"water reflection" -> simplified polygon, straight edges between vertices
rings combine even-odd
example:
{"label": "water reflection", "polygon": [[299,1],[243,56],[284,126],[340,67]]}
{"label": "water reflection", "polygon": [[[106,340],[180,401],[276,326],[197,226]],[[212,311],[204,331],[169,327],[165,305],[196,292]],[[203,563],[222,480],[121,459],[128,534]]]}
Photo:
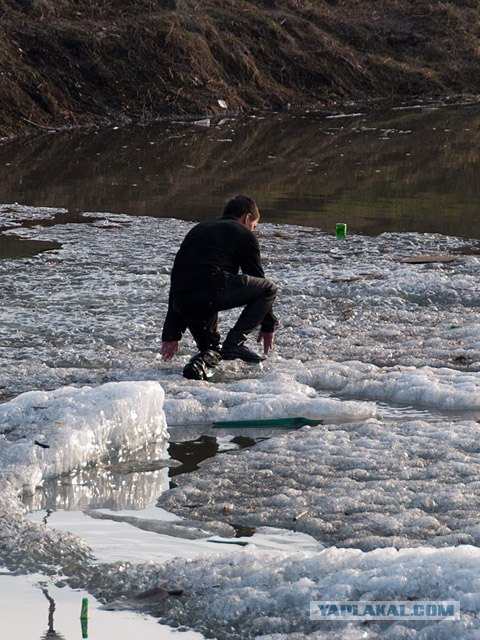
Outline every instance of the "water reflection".
{"label": "water reflection", "polygon": [[44,525],[52,513],[57,510],[71,511],[88,509],[133,510],[143,510],[154,504],[162,493],[177,484],[169,479],[182,473],[189,473],[199,468],[199,464],[206,459],[233,448],[244,448],[252,446],[260,439],[238,435],[233,437],[227,436],[228,442],[221,446],[216,437],[202,435],[195,439],[170,442],[168,450],[169,455],[178,465],[171,468],[154,468],[163,466],[167,462],[163,458],[164,444],[152,442],[135,452],[114,452],[100,464],[93,464],[45,481],[33,495],[29,493],[22,497],[23,502],[29,511],[46,510]]}
{"label": "water reflection", "polygon": [[7,145],[0,148],[0,199],[7,202],[66,207],[73,214],[83,211],[106,211],[198,220],[206,218],[219,211],[225,199],[236,192],[248,192],[261,203],[266,221],[309,225],[332,231],[336,221],[348,222],[349,230],[374,234],[387,230],[431,232],[480,237],[479,197],[480,185],[477,179],[480,154],[480,105],[454,107],[392,110],[347,118],[329,118],[314,114],[228,120],[209,128],[173,123],[86,133],[63,133]]}
{"label": "water reflection", "polygon": [[141,461],[148,460],[153,461],[162,458],[164,443],[151,443],[147,446],[136,452],[134,456],[130,454],[123,456],[118,452],[100,465],[93,465],[74,470],[67,474],[48,480],[32,495],[24,495],[23,501],[29,511],[48,510],[61,510],[70,511],[91,508],[101,508],[114,510],[143,509],[151,506],[168,486],[168,468],[145,472],[115,473],[115,466],[126,458]]}
{"label": "water reflection", "polygon": [[25,239],[10,235],[4,235],[0,234],[0,259],[9,259],[21,257],[24,258],[28,258],[33,256],[40,252],[60,248],[61,244],[56,242],[42,241],[37,241]]}
{"label": "water reflection", "polygon": [[54,616],[56,605],[54,599],[50,595],[46,587],[41,587],[42,592],[45,596],[49,603],[48,622],[48,628],[46,632],[41,636],[41,640],[65,640],[64,636],[57,632],[54,627]]}

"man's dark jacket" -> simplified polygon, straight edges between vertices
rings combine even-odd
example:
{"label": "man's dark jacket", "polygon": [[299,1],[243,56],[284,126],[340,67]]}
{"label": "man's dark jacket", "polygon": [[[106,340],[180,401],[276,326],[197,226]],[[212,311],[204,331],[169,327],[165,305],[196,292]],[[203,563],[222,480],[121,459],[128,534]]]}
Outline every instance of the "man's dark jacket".
{"label": "man's dark jacket", "polygon": [[[175,258],[171,276],[171,285],[168,310],[162,334],[162,341],[180,340],[188,322],[181,316],[175,303],[176,298],[188,296],[189,291],[198,294],[199,290],[208,293],[226,288],[230,274],[235,275],[241,270],[243,274],[261,278],[265,277],[261,263],[259,245],[255,234],[239,221],[229,218],[223,218],[219,220],[202,222],[193,227],[186,235]],[[274,331],[277,321],[274,315],[270,311],[261,323],[262,330],[268,332]]]}

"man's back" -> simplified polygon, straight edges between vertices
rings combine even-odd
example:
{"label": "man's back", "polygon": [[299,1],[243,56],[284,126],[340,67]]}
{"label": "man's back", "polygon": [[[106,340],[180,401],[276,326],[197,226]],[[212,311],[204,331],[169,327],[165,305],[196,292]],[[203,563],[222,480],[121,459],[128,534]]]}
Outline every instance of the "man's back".
{"label": "man's back", "polygon": [[172,292],[189,291],[203,289],[222,288],[222,274],[226,273],[237,274],[240,268],[244,274],[260,277],[265,277],[261,266],[258,242],[253,232],[236,220],[227,218],[218,220],[203,222],[192,228],[183,241],[175,259],[172,274]]}

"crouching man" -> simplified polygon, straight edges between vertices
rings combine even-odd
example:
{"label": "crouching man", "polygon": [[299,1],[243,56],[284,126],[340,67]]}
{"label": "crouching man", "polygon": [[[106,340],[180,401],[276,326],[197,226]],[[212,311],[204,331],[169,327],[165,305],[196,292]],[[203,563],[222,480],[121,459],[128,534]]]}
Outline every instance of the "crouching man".
{"label": "crouching man", "polygon": [[[184,367],[183,374],[188,379],[209,379],[212,370],[221,359],[230,360],[238,359],[251,363],[260,363],[273,347],[275,327],[278,323],[272,311],[272,306],[277,293],[277,286],[265,277],[261,262],[258,242],[254,232],[260,218],[258,207],[253,200],[245,196],[237,196],[228,202],[220,219],[199,223],[187,233],[175,258],[172,271],[168,310],[162,333],[162,346],[160,352],[165,361],[170,361],[177,352],[182,335],[188,327],[200,351]],[[244,307],[234,326],[230,329],[222,345],[218,325],[218,311]],[[263,344],[263,356],[246,346],[247,335],[260,325],[257,342]]]}

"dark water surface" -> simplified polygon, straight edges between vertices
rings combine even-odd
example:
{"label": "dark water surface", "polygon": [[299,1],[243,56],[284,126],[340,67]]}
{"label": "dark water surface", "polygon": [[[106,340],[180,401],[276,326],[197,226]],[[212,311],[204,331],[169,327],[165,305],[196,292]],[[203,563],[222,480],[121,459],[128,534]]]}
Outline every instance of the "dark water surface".
{"label": "dark water surface", "polygon": [[318,113],[228,119],[207,127],[189,123],[168,123],[96,131],[49,134],[0,146],[0,202],[67,208],[72,216],[84,211],[100,211],[201,220],[219,215],[226,198],[243,192],[258,200],[264,221],[315,226],[332,233],[336,222],[347,222],[349,231],[374,235],[384,231],[420,231],[480,238],[480,103],[452,106],[423,106],[391,109],[343,117],[331,117]]}

